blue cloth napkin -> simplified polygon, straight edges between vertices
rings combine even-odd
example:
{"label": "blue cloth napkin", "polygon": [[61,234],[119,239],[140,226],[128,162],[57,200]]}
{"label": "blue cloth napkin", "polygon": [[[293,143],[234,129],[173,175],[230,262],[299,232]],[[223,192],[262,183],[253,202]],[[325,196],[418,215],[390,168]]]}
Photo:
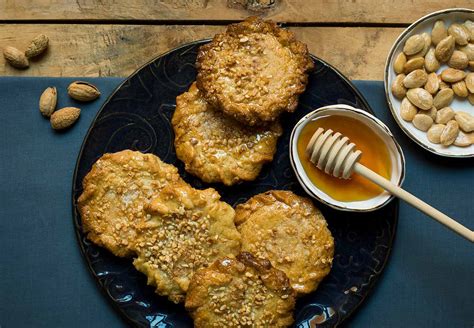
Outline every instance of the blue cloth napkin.
{"label": "blue cloth napkin", "polygon": [[[106,98],[122,80],[117,78],[84,79],[98,86],[103,95],[99,100],[89,104],[80,104],[82,111],[80,119],[74,127],[65,132],[55,132],[37,110],[40,93],[48,86],[57,86],[59,96],[58,107],[79,105],[67,97],[66,88],[73,78],[0,78],[0,327],[126,327],[124,323],[101,293],[81,256],[73,227],[71,203],[72,176],[78,151],[91,121]],[[376,288],[350,320],[347,325],[356,327],[474,327],[474,246],[406,204],[400,201],[399,225],[392,255]],[[407,162],[405,188],[469,227],[474,228],[473,205],[474,159],[447,159],[430,154],[415,144],[398,128],[386,106],[382,82],[356,81],[356,85],[367,99],[378,117],[389,126],[404,150]]]}

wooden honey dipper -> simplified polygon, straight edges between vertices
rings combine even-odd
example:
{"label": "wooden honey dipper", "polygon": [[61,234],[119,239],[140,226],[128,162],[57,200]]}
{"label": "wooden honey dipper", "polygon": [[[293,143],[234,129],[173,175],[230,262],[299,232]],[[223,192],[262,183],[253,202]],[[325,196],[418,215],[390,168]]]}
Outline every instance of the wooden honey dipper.
{"label": "wooden honey dipper", "polygon": [[474,232],[421,200],[358,162],[362,154],[361,150],[356,150],[356,145],[351,143],[349,139],[338,132],[334,133],[331,129],[325,130],[322,128],[318,128],[311,138],[306,148],[306,153],[309,157],[311,162],[326,173],[339,178],[349,179],[353,172],[357,173],[388,191],[393,195],[402,199],[419,210],[443,224],[455,232],[474,243]]}

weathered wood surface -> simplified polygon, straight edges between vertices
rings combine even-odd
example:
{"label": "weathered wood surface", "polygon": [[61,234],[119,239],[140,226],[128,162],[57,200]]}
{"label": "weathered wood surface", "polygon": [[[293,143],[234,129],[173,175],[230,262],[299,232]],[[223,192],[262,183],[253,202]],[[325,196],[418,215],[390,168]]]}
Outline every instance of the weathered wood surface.
{"label": "weathered wood surface", "polygon": [[[161,21],[178,20],[182,21],[209,20],[240,20],[256,12],[274,20],[284,22],[323,23],[341,22],[350,23],[383,23],[410,24],[415,20],[431,12],[452,7],[474,8],[474,0],[350,0],[331,0],[327,1],[309,0],[100,0],[0,0],[0,20],[146,20]],[[264,4],[259,6],[255,3]],[[259,7],[263,9],[256,11]]]}
{"label": "weathered wood surface", "polygon": [[[0,75],[43,76],[127,76],[142,65],[162,53],[190,41],[211,37],[216,33],[225,29],[225,26],[188,26],[118,25],[87,25],[51,24],[47,25],[31,24],[0,24],[0,48],[11,45],[24,50],[30,40],[39,33],[44,33],[50,37],[50,46],[46,54],[31,62],[29,69],[21,70],[10,67],[0,55]],[[327,61],[352,79],[382,79],[385,59],[392,44],[403,29],[397,28],[378,28],[296,27],[290,29],[296,33],[299,39],[306,43],[313,54]]]}

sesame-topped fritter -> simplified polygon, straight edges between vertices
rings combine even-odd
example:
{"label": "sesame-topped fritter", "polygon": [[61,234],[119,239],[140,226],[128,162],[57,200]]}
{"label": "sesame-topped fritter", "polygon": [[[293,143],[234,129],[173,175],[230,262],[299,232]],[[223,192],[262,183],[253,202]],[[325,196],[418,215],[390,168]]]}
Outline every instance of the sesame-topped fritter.
{"label": "sesame-topped fritter", "polygon": [[308,79],[308,71],[312,69],[314,65],[308,53],[306,45],[296,40],[294,34],[287,30],[279,28],[276,24],[270,21],[264,21],[257,17],[251,17],[242,22],[229,25],[225,33],[217,34],[210,43],[200,47],[196,64],[198,72],[197,79],[198,88],[202,91],[205,99],[219,110],[248,125],[255,125],[276,120],[281,113],[285,111],[292,112],[296,109],[299,95],[304,92]]}
{"label": "sesame-topped fritter", "polygon": [[228,258],[222,258],[213,263],[210,267],[198,269],[192,279],[186,297],[185,306],[194,320],[194,328],[222,327],[289,327],[293,322],[292,312],[295,305],[295,293],[292,289],[286,276],[283,272],[272,267],[269,261],[257,259],[249,253],[243,252],[236,259]]}
{"label": "sesame-topped fritter", "polygon": [[232,185],[241,181],[252,181],[258,176],[264,163],[271,161],[276,150],[277,139],[283,133],[279,122],[274,122],[265,127],[248,127],[216,110],[204,100],[201,93],[193,82],[189,90],[176,98],[176,109],[173,115],[172,122],[175,135],[175,145],[177,157],[184,162],[186,171],[199,177],[206,183],[221,182],[227,185]]}
{"label": "sesame-topped fritter", "polygon": [[125,150],[120,152],[103,155],[94,165],[83,181],[83,192],[78,200],[78,208],[82,219],[83,229],[87,234],[88,239],[101,246],[106,248],[118,256],[129,256],[133,254],[130,247],[137,237],[136,226],[145,219],[144,207],[163,187],[169,184],[176,185],[186,184],[180,177],[177,170],[174,166],[164,163],[157,157],[151,154],[144,154],[137,151]]}
{"label": "sesame-topped fritter", "polygon": [[321,281],[330,271],[334,254],[334,241],[326,221],[321,213],[309,199],[298,196],[289,191],[273,190],[254,196],[244,203],[237,206],[235,221],[242,236],[242,251],[250,252],[261,259],[269,259],[273,266],[282,271],[287,275],[294,290],[299,294],[306,294],[315,290]]}
{"label": "sesame-topped fritter", "polygon": [[187,185],[174,186],[169,184],[158,195],[155,199],[146,206],[146,211],[151,217],[140,224],[134,249],[138,256],[134,261],[134,266],[140,271],[147,275],[149,284],[156,286],[156,292],[160,295],[166,295],[172,301],[176,303],[183,301],[191,278],[196,270],[211,263],[217,258],[236,255],[240,249],[240,236],[234,225],[234,209],[226,203],[219,200],[221,196],[213,189],[197,190]]}

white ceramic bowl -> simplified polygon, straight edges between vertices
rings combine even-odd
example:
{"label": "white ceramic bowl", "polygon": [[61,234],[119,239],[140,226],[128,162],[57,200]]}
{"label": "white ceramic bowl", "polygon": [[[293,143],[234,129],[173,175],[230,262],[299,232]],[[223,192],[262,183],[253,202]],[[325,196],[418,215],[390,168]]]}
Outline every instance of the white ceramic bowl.
{"label": "white ceramic bowl", "polygon": [[[427,138],[426,133],[415,128],[411,122],[407,122],[402,119],[400,115],[400,110],[401,101],[393,96],[390,89],[391,84],[397,74],[393,71],[393,62],[397,56],[402,50],[406,40],[411,36],[415,34],[420,34],[424,32],[430,33],[435,22],[440,19],[444,20],[445,24],[448,26],[453,23],[461,23],[468,19],[474,21],[474,10],[470,9],[454,8],[435,12],[421,18],[409,26],[397,39],[389,53],[385,66],[384,82],[386,97],[388,104],[393,116],[400,127],[410,138],[422,147],[431,152],[438,155],[448,157],[474,157],[474,145],[467,147],[458,147],[453,145],[448,147],[431,143]],[[456,111],[464,111],[474,115],[474,107],[465,99],[456,97],[450,106]],[[444,63],[438,71],[438,74],[448,66]]]}
{"label": "white ceramic bowl", "polygon": [[389,152],[392,164],[391,181],[400,187],[403,182],[405,174],[405,159],[401,148],[396,141],[388,127],[378,119],[369,113],[350,106],[338,104],[319,108],[303,117],[295,126],[292,132],[290,139],[289,152],[291,164],[299,182],[306,192],[312,197],[336,209],[346,211],[367,212],[375,210],[380,208],[387,204],[394,196],[385,191],[376,197],[362,201],[345,202],[334,199],[316,187],[311,181],[307,175],[301,163],[297,150],[297,142],[302,130],[307,123],[321,116],[336,115],[345,116],[356,119],[362,122],[375,132],[385,143]]}

